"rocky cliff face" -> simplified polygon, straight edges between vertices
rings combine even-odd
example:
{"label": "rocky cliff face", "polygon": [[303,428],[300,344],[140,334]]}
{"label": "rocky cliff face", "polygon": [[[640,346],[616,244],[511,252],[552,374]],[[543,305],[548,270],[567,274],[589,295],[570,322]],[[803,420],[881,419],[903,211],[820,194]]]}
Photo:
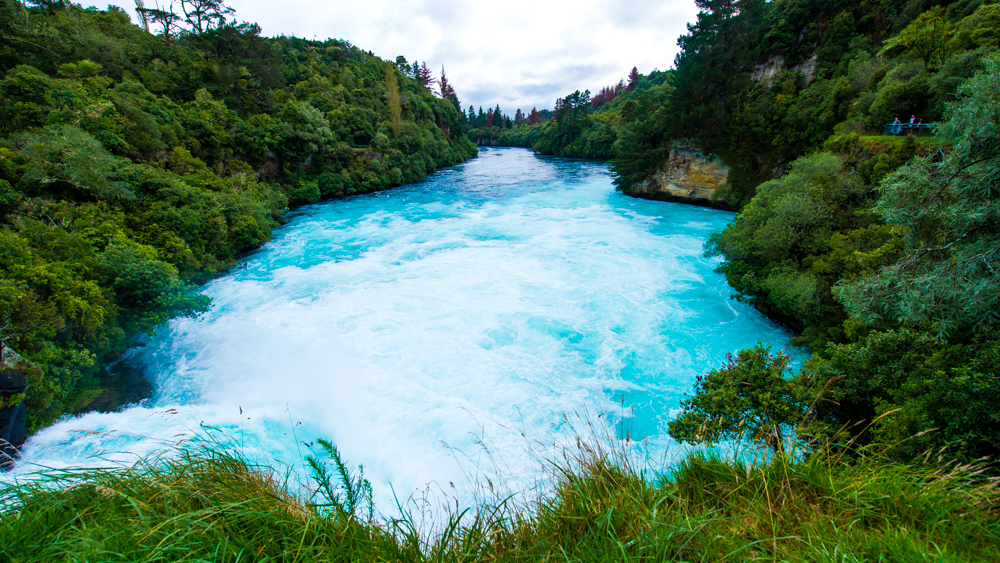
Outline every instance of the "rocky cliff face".
{"label": "rocky cliff face", "polygon": [[[779,55],[774,55],[765,64],[757,65],[751,73],[751,79],[771,86],[773,80],[781,71],[785,70],[785,60],[783,56]],[[789,71],[802,73],[804,79],[806,83],[811,83],[815,75],[815,64],[818,56],[814,53],[799,64],[788,67]]]}
{"label": "rocky cliff face", "polygon": [[672,144],[668,158],[647,181],[637,184],[625,193],[640,198],[679,202],[725,209],[731,209],[725,202],[713,199],[716,190],[724,185],[728,178],[729,169],[717,156],[703,154],[692,142],[676,141]]}
{"label": "rocky cliff face", "polygon": [[23,398],[28,386],[27,377],[29,371],[36,368],[12,350],[0,343],[3,347],[0,359],[0,471],[9,468],[19,456],[19,450],[27,438],[27,432],[25,420],[25,407]]}

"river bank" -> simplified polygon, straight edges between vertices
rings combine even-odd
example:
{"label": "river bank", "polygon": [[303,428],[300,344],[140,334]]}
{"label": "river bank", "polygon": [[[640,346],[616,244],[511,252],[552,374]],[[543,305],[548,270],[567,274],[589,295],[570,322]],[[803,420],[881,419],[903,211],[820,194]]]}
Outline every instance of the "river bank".
{"label": "river bank", "polygon": [[[405,513],[391,518],[371,512],[361,477],[355,470],[343,480],[330,473],[313,482],[314,495],[291,495],[278,475],[246,459],[208,450],[189,452],[169,460],[147,460],[126,471],[87,471],[74,473],[73,486],[62,485],[64,474],[2,491],[5,509],[0,510],[0,555],[16,561],[86,560],[173,561],[498,561],[570,560],[691,561],[858,561],[999,562],[1000,525],[995,484],[976,477],[970,468],[935,470],[869,462],[851,465],[818,456],[807,462],[778,458],[750,465],[693,453],[669,471],[640,473],[615,447],[585,443],[551,466],[552,496],[486,494],[478,506],[426,506],[418,499],[402,500]],[[331,460],[318,458],[317,468]]]}

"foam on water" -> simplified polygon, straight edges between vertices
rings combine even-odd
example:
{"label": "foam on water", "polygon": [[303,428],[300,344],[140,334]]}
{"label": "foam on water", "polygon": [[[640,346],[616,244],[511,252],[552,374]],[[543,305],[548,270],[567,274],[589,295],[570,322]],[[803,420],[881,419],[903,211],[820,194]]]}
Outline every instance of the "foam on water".
{"label": "foam on water", "polygon": [[468,476],[490,456],[515,481],[531,478],[539,449],[570,437],[565,414],[627,416],[631,439],[646,440],[653,456],[662,456],[671,446],[665,427],[696,376],[722,364],[727,353],[763,341],[784,347],[789,335],[750,308],[733,301],[723,278],[711,271],[717,261],[702,255],[705,238],[732,218],[729,212],[634,199],[615,192],[604,164],[539,158],[521,149],[487,149],[475,161],[438,173],[422,184],[301,208],[269,244],[246,258],[239,268],[203,287],[215,306],[202,318],[175,320],[146,346],[131,351],[121,362],[144,370],[156,385],[154,398],[118,413],[93,413],[65,420],[29,438],[22,463],[7,479],[37,468],[87,466],[125,461],[194,435],[213,435],[253,456],[297,468],[315,438],[332,439],[352,464],[362,463],[384,503],[392,487],[402,497],[433,482],[468,487]]}

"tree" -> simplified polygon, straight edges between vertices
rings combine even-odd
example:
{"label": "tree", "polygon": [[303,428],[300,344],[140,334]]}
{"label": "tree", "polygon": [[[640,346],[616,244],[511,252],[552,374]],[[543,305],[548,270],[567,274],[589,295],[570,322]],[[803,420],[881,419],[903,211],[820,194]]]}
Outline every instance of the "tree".
{"label": "tree", "polygon": [[956,28],[955,38],[949,42],[948,48],[953,49],[957,47],[971,49],[982,46],[1000,47],[1000,4],[983,4],[974,12],[960,21]]}
{"label": "tree", "polygon": [[[429,88],[433,81],[433,76],[425,60],[420,64],[415,73],[415,77],[419,84],[425,88]],[[416,65],[415,61],[414,65]]]}
{"label": "tree", "polygon": [[563,98],[557,99],[553,119],[556,124],[556,129],[551,154],[558,154],[565,147],[579,137],[589,120],[591,101],[589,89],[583,92],[577,90]]}
{"label": "tree", "polygon": [[[113,410],[124,389],[98,372],[134,343],[138,336],[174,316],[198,314],[207,302],[191,284],[205,281],[234,264],[237,254],[264,243],[290,205],[381,189],[424,178],[431,170],[467,159],[476,149],[464,135],[450,134],[462,126],[452,103],[430,97],[425,89],[412,93],[413,111],[398,120],[404,79],[396,75],[396,89],[382,81],[388,63],[344,41],[260,37],[257,24],[233,24],[222,1],[155,4],[141,0],[137,5],[155,37],[134,26],[122,9],[86,9],[62,0],[44,0],[42,9],[8,1],[0,5],[0,50],[5,56],[0,88],[0,338],[40,368],[25,398],[31,432],[63,415],[83,409],[97,395]],[[352,150],[351,144],[370,145],[372,150]],[[391,142],[395,131],[406,143]]]}
{"label": "tree", "polygon": [[395,63],[398,69],[405,75],[410,76],[410,66],[405,56],[400,55],[395,58]]}
{"label": "tree", "polygon": [[877,220],[864,210],[873,203],[866,198],[871,189],[857,180],[856,175],[842,174],[843,162],[831,153],[819,153],[797,159],[785,175],[757,186],[756,195],[721,234],[713,235],[709,243],[709,250],[725,257],[727,261],[717,268],[740,294],[739,299],[801,331],[840,324],[847,316],[835,299],[830,289],[863,252],[870,253],[886,242],[888,227],[867,229],[862,236],[855,236],[853,231]]}
{"label": "tree", "polygon": [[101,277],[102,284],[114,290],[116,304],[121,311],[121,323],[132,333],[150,333],[167,322],[171,317],[179,316],[195,317],[209,309],[209,297],[197,293],[196,287],[178,279],[176,267],[157,259],[155,248],[115,239],[97,258],[97,264]]}
{"label": "tree", "polygon": [[180,0],[181,10],[184,15],[184,19],[194,32],[200,34],[211,29],[225,26],[229,18],[235,14],[234,9],[224,5],[223,0]]}
{"label": "tree", "polygon": [[144,31],[150,34],[150,23],[146,13],[146,9],[143,0],[134,0],[136,8],[136,14],[140,24]]}
{"label": "tree", "polygon": [[640,119],[627,119],[620,129],[613,146],[613,156],[611,163],[615,176],[614,181],[618,189],[626,192],[634,186],[647,179],[654,169],[662,164],[669,153],[669,141],[666,131],[670,124],[669,116],[661,98],[655,95],[661,92],[657,92],[652,96],[638,101],[629,99],[622,107],[622,116],[641,115]]}
{"label": "tree", "polygon": [[924,332],[907,329],[896,329],[868,334],[856,342],[833,345],[807,362],[805,394],[815,396],[811,389],[829,388],[829,394],[814,402],[816,424],[809,424],[818,437],[837,438],[855,445],[876,444],[876,450],[903,461],[922,458],[929,451],[966,462],[987,457],[995,459],[1000,452],[1000,379],[997,373],[1000,362],[1000,341],[995,333],[987,333],[966,343],[951,342]]}
{"label": "tree", "polygon": [[628,76],[628,84],[627,89],[630,91],[634,89],[638,82],[639,76],[638,72],[637,67],[633,67]]}
{"label": "tree", "polygon": [[922,14],[897,35],[898,43],[904,46],[923,60],[925,67],[930,68],[935,67],[941,63],[945,57],[947,44],[955,30],[954,25],[945,19],[945,7],[937,6]]}
{"label": "tree", "polygon": [[162,9],[157,2],[155,8],[141,8],[137,6],[137,12],[142,13],[142,20],[148,24],[160,25],[160,33],[163,37],[166,44],[170,45],[173,39],[180,30],[180,16],[174,13],[172,4],[166,9]]}
{"label": "tree", "polygon": [[400,98],[398,83],[396,75],[397,69],[392,63],[387,63],[385,78],[387,102],[390,113],[390,121],[394,137],[398,139],[402,128],[402,122]]}
{"label": "tree", "polygon": [[447,79],[444,66],[442,65],[441,77],[438,80],[440,97],[452,102],[461,113],[461,104],[454,89]]}
{"label": "tree", "polygon": [[521,109],[519,108],[518,108],[515,113],[514,123],[517,124],[521,124],[525,121],[525,117]]}
{"label": "tree", "polygon": [[730,440],[748,439],[766,444],[772,450],[783,451],[786,441],[785,427],[802,422],[806,409],[795,398],[791,381],[785,374],[791,358],[782,352],[771,354],[769,346],[759,343],[753,348],[740,351],[735,357],[731,354],[727,355],[727,366],[696,378],[695,395],[681,402],[682,413],[669,424],[669,434],[678,441],[692,443],[706,442],[710,444]]}
{"label": "tree", "polygon": [[699,138],[704,149],[718,153],[729,142],[726,138],[728,107],[734,91],[734,81],[739,79],[740,58],[747,56],[733,48],[738,35],[737,31],[740,0],[695,0],[700,10],[695,24],[688,24],[688,34],[677,39],[682,51],[675,57],[677,95],[671,98],[677,120],[672,124],[676,136],[686,137],[691,136]]}
{"label": "tree", "polygon": [[309,103],[293,102],[287,104],[282,112],[281,117],[286,124],[286,134],[282,149],[291,156],[303,160],[325,149],[332,139],[332,133],[330,129],[330,123],[321,112]]}
{"label": "tree", "polygon": [[45,10],[49,15],[53,15],[57,9],[66,7],[68,3],[64,0],[24,0],[25,5],[31,4],[39,7]]}
{"label": "tree", "polygon": [[622,80],[617,86],[605,86],[594,96],[591,102],[592,108],[596,109],[612,101],[624,87],[624,83]]}
{"label": "tree", "polygon": [[959,102],[949,108],[946,119],[938,129],[938,137],[952,149],[937,158],[918,157],[883,181],[877,211],[901,233],[904,249],[904,256],[894,263],[856,281],[841,283],[837,289],[838,298],[852,314],[871,324],[896,323],[927,328],[946,335],[968,327],[979,329],[995,324],[1000,314],[1000,60],[995,56],[985,61],[985,71],[978,73],[961,87]]}
{"label": "tree", "polygon": [[532,125],[540,123],[542,118],[541,114],[537,111],[536,107],[533,107],[528,117],[528,123]]}

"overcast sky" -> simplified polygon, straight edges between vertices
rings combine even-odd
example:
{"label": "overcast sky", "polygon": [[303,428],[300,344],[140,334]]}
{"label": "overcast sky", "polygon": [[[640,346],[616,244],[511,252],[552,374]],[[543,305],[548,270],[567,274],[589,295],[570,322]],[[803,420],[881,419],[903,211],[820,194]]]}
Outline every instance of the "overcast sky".
{"label": "overcast sky", "polygon": [[[693,0],[563,0],[503,0],[496,2],[445,0],[382,0],[338,1],[302,0],[230,0],[226,3],[236,10],[237,20],[259,22],[266,36],[291,35],[313,39],[340,38],[390,61],[400,54],[410,60],[426,61],[437,77],[443,64],[464,106],[491,107],[497,104],[511,116],[518,107],[523,110],[552,108],[556,98],[579,89],[594,92],[625,77],[634,65],[643,73],[670,68],[677,50],[676,39],[686,31],[686,23],[694,20],[697,10]],[[113,2],[133,13],[133,0],[118,0]]]}

